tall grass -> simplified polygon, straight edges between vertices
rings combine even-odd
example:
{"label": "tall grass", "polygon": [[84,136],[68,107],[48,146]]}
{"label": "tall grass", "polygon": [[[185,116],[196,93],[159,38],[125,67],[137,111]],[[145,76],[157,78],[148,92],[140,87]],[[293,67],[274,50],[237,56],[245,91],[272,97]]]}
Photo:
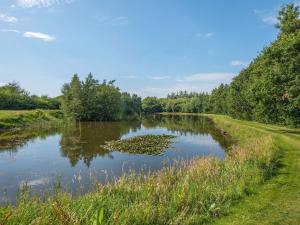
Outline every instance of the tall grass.
{"label": "tall grass", "polygon": [[212,117],[219,127],[238,139],[237,145],[233,147],[229,154],[221,161],[213,157],[199,158],[189,161],[182,162],[180,167],[173,166],[165,168],[158,172],[146,175],[134,173],[124,176],[116,181],[104,186],[98,183],[95,191],[75,198],[67,193],[58,193],[55,197],[39,198],[29,198],[26,194],[21,197],[16,207],[10,206],[0,209],[0,217],[4,224],[108,224],[203,224],[225,214],[228,208],[244,196],[255,192],[257,186],[264,182],[275,170],[278,157],[278,152],[272,137],[249,127],[242,127],[223,117]]}

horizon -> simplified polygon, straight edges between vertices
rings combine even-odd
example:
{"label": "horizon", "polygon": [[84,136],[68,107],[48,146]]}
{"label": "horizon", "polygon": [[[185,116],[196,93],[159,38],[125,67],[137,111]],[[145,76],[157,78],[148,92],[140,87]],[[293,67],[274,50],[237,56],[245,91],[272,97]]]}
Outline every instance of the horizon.
{"label": "horizon", "polygon": [[276,38],[278,31],[274,26],[277,22],[276,13],[280,6],[291,2],[299,5],[299,1],[287,1],[277,0],[242,2],[227,1],[212,5],[208,0],[200,2],[196,1],[183,2],[177,1],[154,1],[142,3],[136,0],[131,0],[126,3],[119,1],[104,1],[98,2],[78,0],[4,0],[0,5],[0,35],[1,47],[5,53],[0,56],[0,85],[15,81],[32,94],[55,97],[61,94],[60,90],[63,84],[69,82],[75,72],[82,80],[91,72],[97,80],[116,80],[116,84],[122,91],[137,94],[142,97],[150,96],[165,97],[168,93],[187,90],[191,92],[209,92],[222,83],[228,84],[244,68],[254,59],[261,50]]}

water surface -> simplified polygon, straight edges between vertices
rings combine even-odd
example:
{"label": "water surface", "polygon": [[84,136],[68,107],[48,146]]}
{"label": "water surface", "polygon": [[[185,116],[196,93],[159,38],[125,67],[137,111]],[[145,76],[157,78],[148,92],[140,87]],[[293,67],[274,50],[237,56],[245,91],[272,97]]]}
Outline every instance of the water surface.
{"label": "water surface", "polygon": [[[197,156],[204,156],[213,155],[221,159],[225,157],[225,151],[232,142],[221,134],[207,118],[196,116],[157,116],[147,117],[141,121],[121,122],[86,122],[65,128],[41,129],[0,133],[0,203],[14,202],[21,186],[28,185],[33,193],[41,193],[46,190],[53,189],[54,184],[59,181],[63,186],[74,192],[79,190],[83,192],[88,191],[94,178],[104,183],[121,175],[131,170],[142,171],[155,171],[160,169],[165,165],[171,165],[175,160],[190,159]],[[171,134],[177,136],[171,146],[161,155],[154,155],[131,154],[117,151],[110,152],[101,147],[107,141],[123,139],[139,135],[147,134]]]}

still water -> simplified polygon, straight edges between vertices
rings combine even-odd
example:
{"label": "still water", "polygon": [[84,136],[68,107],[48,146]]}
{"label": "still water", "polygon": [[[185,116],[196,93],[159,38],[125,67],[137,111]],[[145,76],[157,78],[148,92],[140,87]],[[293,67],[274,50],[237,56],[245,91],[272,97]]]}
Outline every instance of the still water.
{"label": "still water", "polygon": [[[157,115],[140,121],[128,122],[87,122],[64,128],[46,129],[6,132],[0,133],[0,205],[9,202],[14,202],[21,187],[27,184],[32,192],[36,194],[52,189],[58,181],[67,189],[73,192],[82,191],[89,191],[92,181],[96,179],[103,183],[116,178],[130,170],[141,172],[155,171],[160,169],[164,166],[172,164],[175,160],[189,159],[199,156],[213,155],[221,159],[225,157],[225,152],[232,142],[228,137],[222,136],[220,131],[215,128],[211,121],[204,117],[194,116],[165,116]],[[152,155],[132,154],[116,151],[110,152],[101,147],[107,141],[122,139],[145,134],[171,134],[177,136],[169,148],[161,155]]]}

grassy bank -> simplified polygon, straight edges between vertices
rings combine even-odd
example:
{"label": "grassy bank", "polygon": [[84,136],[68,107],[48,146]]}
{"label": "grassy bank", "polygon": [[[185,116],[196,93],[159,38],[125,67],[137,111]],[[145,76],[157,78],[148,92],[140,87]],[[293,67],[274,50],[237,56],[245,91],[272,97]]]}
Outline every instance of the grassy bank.
{"label": "grassy bank", "polygon": [[9,129],[23,127],[37,125],[43,123],[57,122],[58,120],[62,118],[62,113],[58,110],[22,110],[18,111],[0,110],[0,129]]}
{"label": "grassy bank", "polygon": [[[270,179],[277,171],[281,171],[284,166],[278,169],[280,154],[283,161],[286,155],[290,154],[288,147],[285,143],[289,142],[289,138],[293,138],[295,151],[299,140],[298,131],[263,125],[256,123],[237,121],[224,116],[218,116],[210,115],[219,128],[224,130],[237,139],[237,143],[222,162],[213,157],[201,158],[188,162],[184,162],[181,168],[170,167],[163,169],[157,173],[146,176],[135,174],[128,175],[113,183],[103,186],[97,184],[93,192],[75,198],[66,193],[59,193],[54,197],[35,198],[30,200],[25,193],[20,199],[16,207],[10,206],[0,208],[0,217],[3,224],[92,224],[98,219],[103,224],[203,224],[213,222],[217,219],[226,215],[224,222],[231,224],[240,217],[233,216],[244,212],[242,209],[247,199],[257,196],[265,183],[273,182],[274,178]],[[299,164],[299,155],[290,157]],[[286,180],[285,174],[281,176],[288,187],[290,180]],[[295,199],[294,192],[290,192],[291,199]],[[287,169],[290,174],[297,171]],[[275,188],[274,192],[280,191]],[[300,206],[295,205],[297,210]],[[292,168],[297,169],[297,165]]]}
{"label": "grassy bank", "polygon": [[[246,225],[265,224],[273,224],[298,225],[300,220],[300,136],[300,129],[291,129],[270,125],[264,125],[255,122],[237,121],[227,118],[226,119],[229,123],[233,122],[244,128],[250,127],[256,131],[263,132],[267,135],[271,134],[273,137],[275,145],[279,148],[281,156],[279,163],[279,167],[275,176],[257,189],[254,194],[242,200],[235,206],[230,208],[227,215],[218,220],[216,220],[214,224],[221,225],[238,225],[242,224]],[[221,117],[215,117],[215,121],[219,122],[224,119]]]}

